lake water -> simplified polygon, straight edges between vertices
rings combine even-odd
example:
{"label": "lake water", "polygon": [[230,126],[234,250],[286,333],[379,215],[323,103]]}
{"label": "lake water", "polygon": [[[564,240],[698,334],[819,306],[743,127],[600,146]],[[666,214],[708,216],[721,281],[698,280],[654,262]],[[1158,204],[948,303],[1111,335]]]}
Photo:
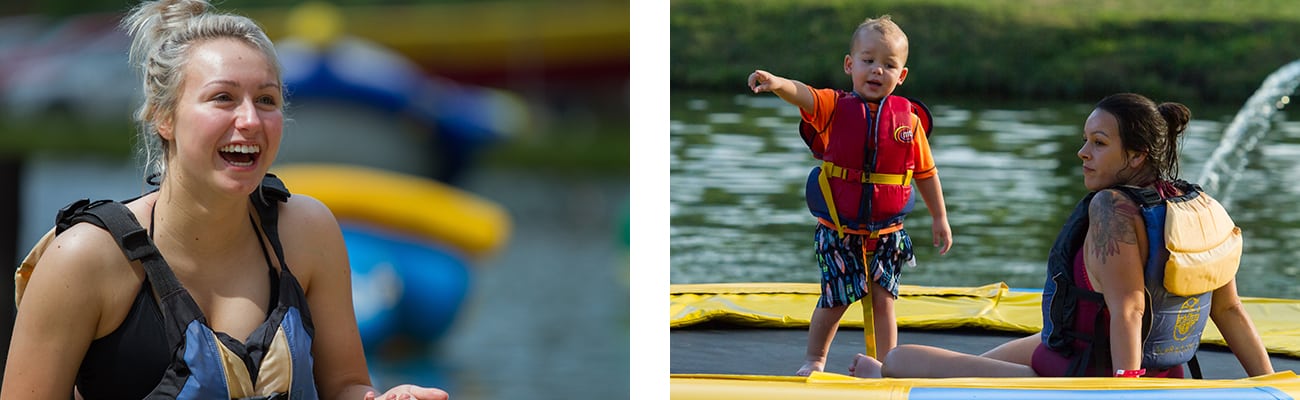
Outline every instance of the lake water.
{"label": "lake water", "polygon": [[[671,257],[671,283],[744,282],[818,282],[819,275],[812,253],[812,234],[815,222],[803,202],[805,178],[815,161],[796,132],[798,110],[771,94],[755,95],[736,93],[674,93],[671,108]],[[947,286],[968,286],[1003,281],[1013,287],[1043,287],[1046,253],[1069,212],[1084,193],[1080,161],[1075,154],[1081,142],[1081,128],[1093,103],[1013,104],[931,101],[936,126],[930,140],[942,183],[955,245],[945,256],[931,247],[930,216],[921,200],[905,223],[917,247],[917,268],[904,270],[903,284]],[[1243,296],[1300,298],[1300,288],[1293,284],[1300,273],[1296,261],[1299,248],[1291,240],[1300,236],[1300,190],[1292,182],[1300,173],[1300,122],[1285,121],[1285,110],[1276,116],[1271,129],[1248,155],[1232,193],[1210,193],[1223,202],[1247,239],[1237,282]],[[1194,117],[1180,144],[1182,178],[1197,183],[1204,164],[1216,147],[1239,106],[1231,105],[1213,110],[1192,109]]]}

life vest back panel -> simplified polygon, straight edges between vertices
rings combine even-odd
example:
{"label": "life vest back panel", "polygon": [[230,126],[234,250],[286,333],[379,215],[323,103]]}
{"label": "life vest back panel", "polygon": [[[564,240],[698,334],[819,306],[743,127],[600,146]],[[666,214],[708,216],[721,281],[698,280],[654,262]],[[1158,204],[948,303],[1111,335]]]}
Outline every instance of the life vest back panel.
{"label": "life vest back panel", "polygon": [[[1165,242],[1167,204],[1206,195],[1197,186],[1179,180],[1175,185],[1184,191],[1182,196],[1163,199],[1154,190],[1125,187],[1115,187],[1139,205],[1147,236],[1148,256],[1143,263],[1146,299],[1142,336],[1143,368],[1158,370],[1178,366],[1192,358],[1199,345],[1202,332],[1207,322],[1212,291],[1185,296],[1174,294],[1165,287],[1166,262],[1171,257]],[[1088,367],[1102,367],[1109,369],[1109,343],[1104,328],[1109,324],[1103,296],[1087,288],[1077,277],[1087,276],[1074,268],[1084,268],[1073,261],[1082,248],[1088,225],[1088,207],[1095,193],[1090,193],[1077,205],[1061,231],[1049,254],[1048,279],[1045,283],[1042,304],[1044,328],[1041,335],[1043,343],[1052,350],[1080,362],[1071,370],[1078,374]],[[1083,323],[1099,327],[1095,339],[1074,333]],[[1099,304],[1095,313],[1080,312],[1082,301]]]}

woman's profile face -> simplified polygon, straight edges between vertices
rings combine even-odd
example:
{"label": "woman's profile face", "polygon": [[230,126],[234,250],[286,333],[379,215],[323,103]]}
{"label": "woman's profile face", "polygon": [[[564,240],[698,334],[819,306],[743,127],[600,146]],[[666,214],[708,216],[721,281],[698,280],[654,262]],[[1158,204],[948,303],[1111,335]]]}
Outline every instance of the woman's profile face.
{"label": "woman's profile face", "polygon": [[277,154],[283,130],[282,95],[280,80],[270,62],[262,52],[247,44],[233,39],[215,39],[197,45],[191,49],[189,59],[184,68],[184,77],[174,119],[173,129],[159,129],[174,144],[176,153],[170,171],[184,175],[189,179],[209,182],[221,190],[246,195],[255,189]]}
{"label": "woman's profile face", "polygon": [[1131,152],[1125,150],[1119,131],[1118,121],[1112,113],[1096,108],[1085,121],[1082,147],[1078,150],[1077,155],[1083,162],[1084,185],[1090,191],[1096,191],[1119,184],[1128,183],[1127,179],[1137,170],[1136,165],[1143,160],[1131,158]]}

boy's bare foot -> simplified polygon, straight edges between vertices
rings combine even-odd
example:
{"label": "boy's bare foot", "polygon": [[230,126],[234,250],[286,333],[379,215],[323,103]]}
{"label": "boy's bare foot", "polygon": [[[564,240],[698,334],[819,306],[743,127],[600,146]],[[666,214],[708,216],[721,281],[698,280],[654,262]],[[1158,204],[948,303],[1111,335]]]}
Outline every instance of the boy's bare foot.
{"label": "boy's bare foot", "polygon": [[850,365],[849,372],[851,376],[866,378],[882,378],[882,363],[873,358],[860,353],[855,356],[853,363]]}
{"label": "boy's bare foot", "polygon": [[824,371],[824,362],[807,361],[796,373],[797,376],[809,376],[813,371],[820,372]]}

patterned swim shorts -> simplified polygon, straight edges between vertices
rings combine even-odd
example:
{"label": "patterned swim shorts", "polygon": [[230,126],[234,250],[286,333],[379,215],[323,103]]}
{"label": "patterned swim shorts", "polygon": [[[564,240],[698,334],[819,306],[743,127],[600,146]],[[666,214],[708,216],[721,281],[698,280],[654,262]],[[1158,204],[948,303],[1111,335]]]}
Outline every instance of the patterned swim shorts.
{"label": "patterned swim shorts", "polygon": [[[913,247],[909,236],[904,229],[872,239],[862,235],[846,234],[844,239],[839,239],[837,230],[818,224],[815,233],[816,259],[821,272],[821,295],[817,308],[827,308],[852,304],[868,294],[867,284],[873,280],[897,298],[902,265],[915,266]],[[874,248],[873,252],[864,257],[864,240],[867,248]],[[870,281],[866,279],[869,264]]]}

